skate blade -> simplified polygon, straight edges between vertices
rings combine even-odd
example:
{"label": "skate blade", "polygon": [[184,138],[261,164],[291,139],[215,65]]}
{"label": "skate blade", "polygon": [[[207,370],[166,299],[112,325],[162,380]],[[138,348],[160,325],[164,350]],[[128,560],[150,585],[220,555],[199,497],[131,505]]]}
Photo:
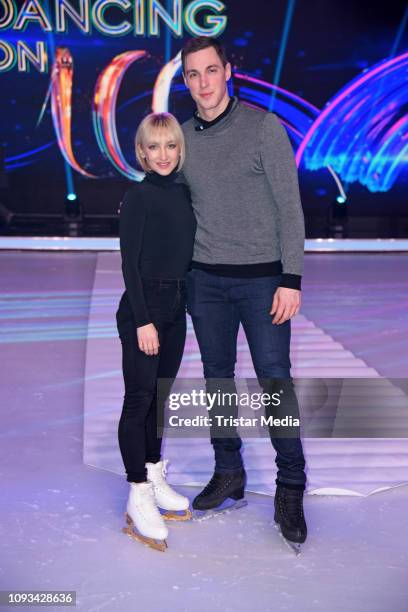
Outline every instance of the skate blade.
{"label": "skate blade", "polygon": [[162,515],[165,520],[174,521],[186,521],[191,520],[192,516],[192,512],[189,510],[183,510],[185,511],[180,511],[180,513],[177,512],[179,511],[164,511],[163,510]]}
{"label": "skate blade", "polygon": [[289,540],[283,535],[279,524],[275,522],[275,527],[283,540],[288,547],[289,549],[295,553],[296,557],[300,556],[301,552],[301,545],[300,543],[296,543]]}
{"label": "skate blade", "polygon": [[221,505],[216,508],[207,510],[193,510],[193,521],[201,521],[209,519],[224,514],[226,514],[234,510],[237,510],[244,507],[248,504],[247,500],[243,499],[237,500],[232,500],[231,498],[227,498]]}
{"label": "skate blade", "polygon": [[168,546],[166,540],[162,541],[147,537],[142,535],[135,531],[134,524],[132,520],[129,515],[125,514],[126,520],[128,526],[122,528],[122,532],[132,538],[153,549],[164,553]]}

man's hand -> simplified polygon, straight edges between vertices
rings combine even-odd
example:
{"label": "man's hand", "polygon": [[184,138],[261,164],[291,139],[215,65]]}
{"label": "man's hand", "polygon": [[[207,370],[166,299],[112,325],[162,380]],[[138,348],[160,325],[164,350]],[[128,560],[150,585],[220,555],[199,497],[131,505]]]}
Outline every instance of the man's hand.
{"label": "man's hand", "polygon": [[159,343],[158,334],[156,329],[153,323],[151,323],[137,328],[137,332],[138,344],[140,350],[151,356],[153,355],[157,355],[159,351]]}
{"label": "man's hand", "polygon": [[282,287],[278,287],[274,295],[272,307],[270,313],[271,315],[275,315],[272,321],[275,324],[281,324],[290,319],[299,312],[301,303],[301,292],[296,289]]}

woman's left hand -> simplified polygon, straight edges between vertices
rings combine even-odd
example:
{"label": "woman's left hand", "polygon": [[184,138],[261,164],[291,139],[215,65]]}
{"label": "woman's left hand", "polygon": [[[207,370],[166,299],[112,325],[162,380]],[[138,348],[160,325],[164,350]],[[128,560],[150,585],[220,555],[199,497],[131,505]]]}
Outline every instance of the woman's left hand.
{"label": "woman's left hand", "polygon": [[159,351],[159,342],[158,333],[153,323],[148,324],[137,328],[137,333],[138,343],[139,349],[148,355],[157,355]]}

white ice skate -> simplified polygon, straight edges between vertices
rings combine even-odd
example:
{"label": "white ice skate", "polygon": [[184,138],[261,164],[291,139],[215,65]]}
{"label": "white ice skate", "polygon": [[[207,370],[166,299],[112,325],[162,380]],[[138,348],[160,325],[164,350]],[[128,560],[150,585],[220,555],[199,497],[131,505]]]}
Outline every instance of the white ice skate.
{"label": "white ice skate", "polygon": [[155,464],[151,463],[146,463],[147,475],[148,480],[152,483],[155,496],[158,507],[164,511],[163,517],[168,520],[185,521],[191,519],[192,515],[189,509],[189,502],[188,498],[176,492],[166,481],[167,466],[168,462],[166,459]]}
{"label": "white ice skate", "polygon": [[127,524],[122,530],[125,534],[157,550],[164,552],[167,546],[166,539],[168,535],[168,530],[160,513],[157,507],[153,487],[151,482],[130,483],[130,491],[127,506],[127,511],[125,515]]}

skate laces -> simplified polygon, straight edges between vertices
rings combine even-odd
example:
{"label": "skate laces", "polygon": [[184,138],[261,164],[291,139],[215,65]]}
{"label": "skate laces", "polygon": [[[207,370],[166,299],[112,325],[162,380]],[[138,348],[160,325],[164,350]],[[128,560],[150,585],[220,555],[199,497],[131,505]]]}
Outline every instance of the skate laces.
{"label": "skate laces", "polygon": [[286,489],[284,493],[285,503],[286,501],[285,508],[287,513],[295,522],[300,523],[303,518],[303,496],[302,492]]}
{"label": "skate laces", "polygon": [[144,498],[150,498],[153,502],[154,498],[154,492],[151,483],[145,483],[148,485],[139,489],[141,494]]}
{"label": "skate laces", "polygon": [[149,479],[153,481],[159,481],[166,476],[167,472],[167,465],[169,461],[170,460],[164,460],[156,464],[149,464],[147,465],[152,467],[148,468]]}
{"label": "skate laces", "polygon": [[161,462],[161,467],[159,468],[156,467],[157,464],[153,464],[153,469],[148,470],[148,475],[149,479],[153,482],[157,489],[161,490],[169,494],[169,493],[173,494],[175,493],[167,482],[165,477],[167,473],[167,466],[170,460],[164,460]]}
{"label": "skate laces", "polygon": [[200,495],[205,495],[210,494],[218,490],[219,486],[223,479],[221,475],[216,472],[215,472],[210,480],[203,490]]}
{"label": "skate laces", "polygon": [[150,485],[139,489],[141,497],[143,498],[143,501],[149,505],[149,512],[153,512],[156,517],[161,519],[161,515],[158,509],[156,504],[155,497],[152,484],[148,483]]}

